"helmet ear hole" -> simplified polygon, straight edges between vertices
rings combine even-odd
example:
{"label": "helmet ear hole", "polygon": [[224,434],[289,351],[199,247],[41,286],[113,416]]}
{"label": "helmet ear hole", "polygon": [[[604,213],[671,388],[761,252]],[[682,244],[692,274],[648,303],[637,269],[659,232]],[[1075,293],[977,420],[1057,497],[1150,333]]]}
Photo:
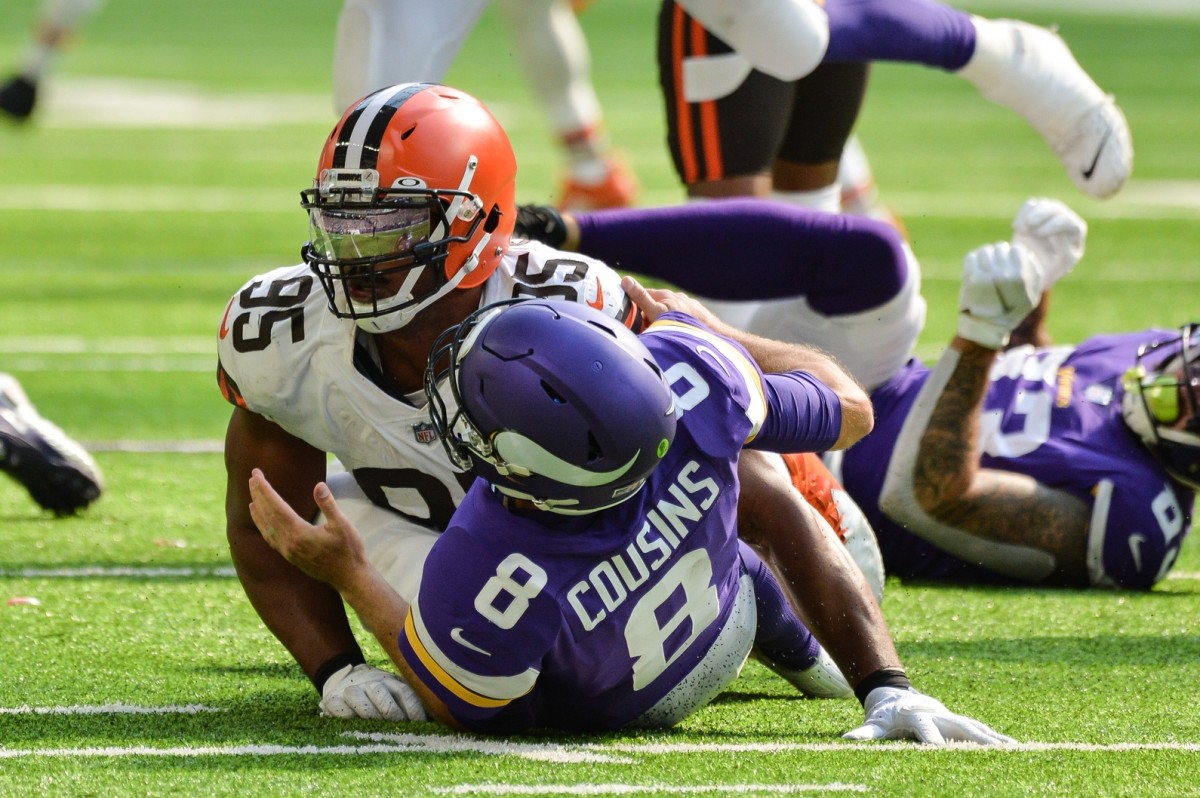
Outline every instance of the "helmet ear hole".
{"label": "helmet ear hole", "polygon": [[488,215],[484,225],[485,232],[492,233],[497,229],[503,217],[503,213],[498,205],[494,205]]}
{"label": "helmet ear hole", "polygon": [[566,404],[567,400],[552,386],[543,380],[541,383],[541,387],[550,398],[553,403],[557,405]]}
{"label": "helmet ear hole", "polygon": [[593,432],[589,430],[588,435],[588,462],[595,462],[601,460],[604,454],[603,448],[595,436]]}

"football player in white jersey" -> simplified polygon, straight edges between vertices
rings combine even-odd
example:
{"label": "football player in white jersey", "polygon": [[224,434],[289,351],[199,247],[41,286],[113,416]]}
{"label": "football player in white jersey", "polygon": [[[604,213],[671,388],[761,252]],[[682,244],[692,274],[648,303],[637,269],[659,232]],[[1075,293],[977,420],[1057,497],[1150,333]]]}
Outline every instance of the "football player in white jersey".
{"label": "football player in white jersey", "polygon": [[[565,177],[556,202],[560,207],[580,209],[632,206],[640,189],[635,175],[610,146],[601,105],[592,82],[589,46],[570,0],[493,0],[507,25],[514,53],[526,75],[530,87],[542,105],[567,160]],[[337,114],[370,91],[403,82],[441,82],[490,0],[345,0],[338,19],[333,61],[333,100]]]}
{"label": "football player in white jersey", "polygon": [[[220,322],[218,382],[233,409],[226,438],[227,534],[238,575],[254,608],[319,690],[323,711],[335,715],[404,716],[394,696],[400,684],[392,675],[366,665],[337,593],[291,566],[264,542],[249,513],[248,478],[259,467],[302,518],[317,515],[313,487],[327,478],[343,508],[361,531],[372,560],[403,597],[412,599],[425,555],[463,497],[467,478],[448,466],[423,407],[421,381],[428,350],[438,334],[485,304],[518,296],[541,296],[587,304],[639,329],[640,312],[626,295],[615,272],[601,262],[511,238],[515,217],[515,157],[500,124],[472,97],[444,85],[404,84],[373,93],[348,109],[325,143],[314,188],[302,193],[313,227],[303,262],[252,278],[232,297]],[[854,685],[895,664],[894,647],[870,587],[827,523],[771,523],[771,518],[792,519],[807,506],[785,468],[748,456],[742,464],[742,537],[760,548],[804,602],[804,620]],[[776,362],[766,357],[761,365],[772,371],[791,370],[785,346]],[[328,475],[330,453],[347,473]]]}

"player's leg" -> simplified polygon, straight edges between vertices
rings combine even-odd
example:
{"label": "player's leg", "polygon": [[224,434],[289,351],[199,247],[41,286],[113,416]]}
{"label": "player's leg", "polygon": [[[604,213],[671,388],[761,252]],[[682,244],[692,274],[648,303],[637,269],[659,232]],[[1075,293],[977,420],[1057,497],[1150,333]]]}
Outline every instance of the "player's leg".
{"label": "player's leg", "polygon": [[894,667],[900,662],[884,617],[862,573],[828,523],[799,495],[785,470],[759,452],[745,451],[739,463],[740,489],[738,511],[738,537],[753,546],[777,574],[798,617],[816,635],[852,686],[880,668]]}
{"label": "player's leg", "polygon": [[61,54],[71,43],[80,28],[103,4],[103,0],[41,0],[33,28],[16,73],[0,87],[0,110],[18,122],[30,117],[36,105],[39,85],[45,76],[52,70]]}
{"label": "player's leg", "polygon": [[496,4],[506,20],[514,48],[530,86],[547,112],[550,122],[567,157],[567,176],[558,200],[559,208],[574,210],[629,206],[635,201],[638,190],[636,178],[621,158],[610,149],[601,106],[592,82],[589,46],[575,12],[567,0],[497,0]]}
{"label": "player's leg", "polygon": [[792,85],[794,92],[791,114],[772,169],[773,198],[794,204],[831,212],[840,211],[840,188],[837,178],[842,153],[856,121],[865,95],[869,70],[866,63],[826,63]]}
{"label": "player's leg", "polygon": [[440,0],[345,0],[337,21],[333,57],[333,100],[335,114],[340,115],[355,101],[376,89],[402,82],[440,82],[487,5],[487,0],[458,0],[453,4]]}
{"label": "player's leg", "polygon": [[15,378],[0,372],[0,469],[22,484],[40,506],[59,515],[68,515],[84,509],[99,497],[103,489],[103,478],[95,462],[82,446],[70,438],[56,425],[41,417]]}
{"label": "player's leg", "polygon": [[[659,76],[665,105],[668,147],[676,170],[690,200],[743,196],[770,197],[772,190],[772,168],[792,110],[792,84],[753,69],[750,62],[684,11],[678,3],[668,0],[661,7],[658,23]],[[708,295],[708,307],[728,324],[744,329],[750,325],[758,309],[758,302],[727,301],[718,293]]]}
{"label": "player's leg", "polygon": [[932,0],[870,0],[852,3],[826,3],[830,34],[826,61],[893,61],[918,63],[955,72],[975,85],[985,98],[1013,110],[1029,122],[1065,166],[1071,178],[1084,193],[1105,198],[1120,189],[1132,169],[1132,144],[1127,121],[1113,100],[1082,69],[1063,40],[1051,30],[1016,20],[993,20],[971,15]]}
{"label": "player's leg", "polygon": [[690,198],[769,195],[771,188],[770,171],[791,113],[792,85],[753,69],[750,63],[693,19],[677,4],[669,0],[662,5],[658,22],[659,77],[665,105],[668,147],[675,169]]}
{"label": "player's leg", "polygon": [[874,530],[862,511],[816,453],[783,454],[782,461],[795,488],[813,508],[817,510],[840,538],[863,574],[877,601],[882,601],[885,576],[882,557]]}
{"label": "player's leg", "polygon": [[880,195],[868,157],[857,135],[852,134],[846,143],[838,169],[838,181],[840,192],[840,204],[843,212],[877,219],[891,225],[907,239],[908,235],[907,230],[901,219],[881,201]]}
{"label": "player's leg", "polygon": [[782,677],[807,696],[817,698],[838,698],[852,695],[852,690],[832,659],[798,617],[789,603],[775,575],[747,543],[739,542],[743,568],[753,581],[758,620],[752,656]]}

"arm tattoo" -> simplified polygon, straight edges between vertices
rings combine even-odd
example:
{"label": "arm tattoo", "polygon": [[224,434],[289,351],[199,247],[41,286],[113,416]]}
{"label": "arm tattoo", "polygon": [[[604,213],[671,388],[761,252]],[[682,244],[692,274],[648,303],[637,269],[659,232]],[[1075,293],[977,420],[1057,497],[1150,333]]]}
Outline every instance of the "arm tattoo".
{"label": "arm tattoo", "polygon": [[981,347],[967,346],[934,408],[914,461],[913,492],[921,507],[941,522],[982,538],[1040,549],[1054,555],[1057,562],[1056,581],[1065,584],[1087,585],[1086,540],[1090,511],[1084,502],[1065,492],[1042,485],[1026,475],[980,467],[980,417],[995,353]]}

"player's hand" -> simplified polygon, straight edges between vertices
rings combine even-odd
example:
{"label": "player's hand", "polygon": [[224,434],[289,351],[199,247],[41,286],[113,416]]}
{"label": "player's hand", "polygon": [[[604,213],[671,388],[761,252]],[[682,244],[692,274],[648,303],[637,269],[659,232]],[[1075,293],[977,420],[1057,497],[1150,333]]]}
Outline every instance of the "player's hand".
{"label": "player's hand", "polygon": [[960,337],[992,349],[1002,349],[1007,342],[1010,334],[1040,301],[1045,283],[1043,267],[1039,259],[1026,248],[1006,242],[999,242],[977,248],[965,256],[960,294],[960,312],[957,333]]}
{"label": "player's hand", "polygon": [[998,733],[979,721],[950,712],[940,701],[909,688],[880,687],[871,691],[864,702],[865,714],[864,724],[844,734],[844,738],[853,740],[910,739],[929,744],[939,745],[948,742],[971,742],[988,745],[1016,743],[1014,739]]}
{"label": "player's hand", "polygon": [[699,301],[686,294],[669,289],[643,287],[634,277],[626,276],[621,279],[621,287],[643,313],[648,323],[655,321],[660,316],[669,311],[681,312],[689,315],[713,329],[719,329],[723,323]]}
{"label": "player's hand", "polygon": [[519,238],[541,242],[555,248],[562,248],[567,241],[569,230],[568,224],[562,212],[552,206],[530,205],[518,205],[513,236]]}
{"label": "player's hand", "polygon": [[382,719],[396,722],[428,720],[426,711],[411,687],[396,675],[364,664],[348,665],[332,674],[324,684],[319,705],[323,715],[328,717],[349,718]]}
{"label": "player's hand", "polygon": [[291,563],[310,576],[339,589],[364,568],[368,568],[361,538],[352,524],[341,511],[325,483],[319,483],[314,489],[314,498],[326,521],[321,526],[313,525],[302,518],[277,493],[259,469],[253,469],[249,485],[251,497],[250,512],[265,541]]}
{"label": "player's hand", "polygon": [[1043,290],[1049,290],[1056,282],[1069,273],[1083,256],[1088,225],[1081,217],[1060,201],[1035,197],[1024,202],[1013,222],[1013,243],[1028,250],[1035,255],[1042,266],[1045,280]]}

